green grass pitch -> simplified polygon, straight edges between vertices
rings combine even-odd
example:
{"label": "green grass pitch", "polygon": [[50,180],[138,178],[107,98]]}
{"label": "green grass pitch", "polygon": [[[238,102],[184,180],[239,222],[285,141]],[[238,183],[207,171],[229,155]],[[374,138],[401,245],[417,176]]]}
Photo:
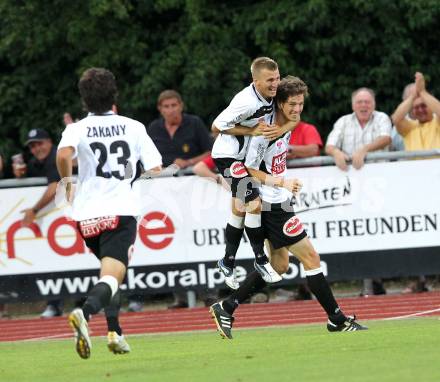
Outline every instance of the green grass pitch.
{"label": "green grass pitch", "polygon": [[94,381],[124,381],[217,382],[293,381],[318,382],[366,381],[377,382],[440,382],[440,319],[436,317],[393,321],[371,321],[367,323],[371,330],[354,333],[328,333],[323,325],[307,325],[261,329],[234,330],[234,340],[222,340],[216,331],[175,334],[129,336],[129,342],[133,351],[127,355],[114,355],[107,350],[104,338],[94,338],[91,359],[81,360],[74,350],[73,339],[30,342],[0,343],[0,381],[9,382]]}

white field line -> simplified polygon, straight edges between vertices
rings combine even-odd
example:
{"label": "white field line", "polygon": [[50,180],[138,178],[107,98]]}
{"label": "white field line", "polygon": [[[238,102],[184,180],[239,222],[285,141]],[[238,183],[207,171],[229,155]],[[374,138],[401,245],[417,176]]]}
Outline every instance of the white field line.
{"label": "white field line", "polygon": [[22,340],[20,341],[27,342],[39,341],[42,340],[55,339],[60,338],[58,339],[67,338],[74,335],[70,334],[72,333],[66,334],[68,333],[64,333],[55,335],[39,337],[35,338],[31,338]]}
{"label": "white field line", "polygon": [[440,308],[435,309],[429,310],[414,313],[412,314],[405,315],[393,317],[385,318],[382,320],[395,320],[408,318],[412,317],[421,316],[432,313],[439,312],[440,312]]}

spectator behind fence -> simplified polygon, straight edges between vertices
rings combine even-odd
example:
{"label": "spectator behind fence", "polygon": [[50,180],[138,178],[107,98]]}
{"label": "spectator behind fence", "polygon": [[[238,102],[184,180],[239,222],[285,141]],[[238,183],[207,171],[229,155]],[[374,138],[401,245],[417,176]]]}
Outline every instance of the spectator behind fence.
{"label": "spectator behind fence", "polygon": [[[147,132],[157,147],[162,157],[164,167],[175,164],[181,169],[196,165],[202,160],[209,156],[212,146],[212,139],[206,127],[203,122],[198,116],[189,114],[183,112],[184,104],[181,96],[176,90],[165,90],[158,95],[157,106],[161,116],[149,124],[147,128]],[[187,307],[186,295],[185,291],[180,293],[174,293],[174,302],[169,308]],[[134,302],[130,302],[134,307]]]}
{"label": "spectator behind fence", "polygon": [[[341,170],[345,171],[348,169],[347,162],[351,155],[353,167],[359,169],[363,167],[365,157],[369,151],[387,151],[391,141],[391,122],[389,117],[384,112],[376,111],[375,96],[374,91],[368,88],[363,87],[353,91],[351,99],[353,113],[340,117],[336,122],[327,139],[325,150],[326,154],[333,156],[336,164]],[[364,279],[362,295],[377,294],[384,294],[386,293],[381,280]]]}
{"label": "spectator behind fence", "polygon": [[[392,115],[392,119],[398,131],[403,137],[405,149],[409,151],[437,149],[440,148],[440,123],[439,119],[440,113],[440,101],[429,93],[426,89],[425,79],[422,73],[417,72],[415,75],[415,82],[406,86],[403,95],[403,100]],[[426,280],[424,276],[420,276],[416,281],[412,281],[408,287],[404,289],[403,293],[420,292],[428,291],[426,284]]]}
{"label": "spectator behind fence", "polygon": [[212,140],[205,125],[198,116],[183,113],[184,104],[180,95],[177,91],[171,90],[166,90],[160,93],[157,102],[157,108],[162,116],[150,123],[147,128],[147,132],[155,144],[162,156],[164,166],[168,166],[174,163],[182,169],[194,165],[206,157],[210,153],[212,146]]}
{"label": "spectator behind fence", "polygon": [[[29,225],[34,221],[39,211],[41,210],[54,200],[57,184],[60,179],[56,166],[56,148],[53,144],[49,134],[45,129],[33,129],[29,131],[25,145],[28,146],[32,156],[27,164],[21,162],[22,158],[17,155],[13,156],[13,162],[12,167],[15,178],[32,177],[47,177],[48,186],[40,198],[33,206],[22,211],[24,214],[22,222],[23,225]],[[60,300],[53,300],[48,302],[46,308],[40,317],[46,318],[61,315]]]}
{"label": "spectator behind fence", "polygon": [[352,107],[353,113],[343,116],[337,120],[327,139],[325,150],[326,154],[333,156],[336,164],[340,169],[345,171],[348,169],[347,162],[351,156],[354,169],[360,169],[364,164],[364,159],[368,152],[375,151],[387,151],[388,147],[391,142],[391,123],[389,118],[385,113],[375,110],[375,95],[372,89],[366,88],[359,88],[352,93]]}
{"label": "spectator behind fence", "polygon": [[289,143],[290,145],[288,154],[286,159],[305,158],[316,156],[319,156],[321,148],[322,150],[323,144],[320,134],[317,129],[314,125],[302,121],[298,123],[298,124],[292,132],[291,137]]}
{"label": "spectator behind fence", "polygon": [[[427,150],[440,148],[440,123],[439,119],[440,113],[440,101],[432,95],[426,89],[425,80],[422,73],[417,72],[415,75],[415,86],[408,85],[409,90],[407,96],[400,104],[392,115],[392,119],[398,131],[403,138],[406,151]],[[412,118],[406,118],[409,114]]]}
{"label": "spectator behind fence", "polygon": [[15,178],[30,177],[47,177],[48,186],[45,191],[38,201],[33,206],[23,210],[24,215],[22,221],[23,225],[28,225],[34,221],[38,212],[54,200],[57,184],[60,179],[58,173],[55,162],[56,156],[56,150],[47,131],[43,129],[33,129],[29,131],[25,145],[28,146],[32,156],[28,163],[23,165],[19,165],[13,162],[13,170]]}

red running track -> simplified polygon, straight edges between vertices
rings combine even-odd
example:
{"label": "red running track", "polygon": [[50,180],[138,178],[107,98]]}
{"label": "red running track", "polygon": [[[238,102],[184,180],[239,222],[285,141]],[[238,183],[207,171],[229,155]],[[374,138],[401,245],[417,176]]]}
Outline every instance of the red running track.
{"label": "red running track", "polygon": [[[402,318],[406,317],[440,315],[440,292],[429,292],[420,294],[344,298],[338,299],[341,307],[346,314],[351,314],[355,313],[360,321],[382,319]],[[216,327],[209,313],[207,308],[148,311],[137,313],[122,313],[120,320],[125,334],[135,334],[177,332],[205,330],[215,331]],[[292,301],[294,302],[257,304],[244,304],[237,310],[234,328],[247,328],[314,323],[326,323],[326,316],[322,309],[316,301]],[[9,341],[36,340],[58,338],[68,338],[72,336],[71,330],[67,323],[66,317],[58,317],[49,319],[34,318],[30,319],[0,319],[0,342]],[[90,324],[92,336],[102,336],[107,334],[106,322],[103,315],[98,315],[91,320]]]}

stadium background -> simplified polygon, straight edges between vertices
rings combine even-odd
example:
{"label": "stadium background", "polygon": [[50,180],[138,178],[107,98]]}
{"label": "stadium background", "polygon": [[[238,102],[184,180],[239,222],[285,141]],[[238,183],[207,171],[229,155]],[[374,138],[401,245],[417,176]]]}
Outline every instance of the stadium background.
{"label": "stadium background", "polygon": [[158,93],[167,87],[177,89],[182,93],[188,111],[201,116],[208,124],[238,90],[249,81],[249,66],[252,58],[267,54],[279,63],[282,75],[293,74],[300,76],[310,85],[311,94],[303,119],[316,125],[325,139],[336,118],[350,111],[350,96],[353,89],[362,86],[372,87],[377,93],[377,109],[390,114],[400,100],[403,86],[412,80],[416,70],[425,73],[430,91],[440,83],[439,49],[437,29],[440,12],[440,3],[435,0],[414,1],[360,0],[333,1],[329,0],[228,1],[190,0],[98,0],[82,1],[43,0],[39,1],[0,1],[0,150],[8,157],[16,151],[29,129],[38,127],[49,129],[57,138],[63,129],[61,113],[68,109],[76,118],[83,115],[76,88],[79,74],[89,66],[105,66],[116,74],[120,90],[118,105],[121,113],[148,123],[157,115],[155,104]]}
{"label": "stadium background", "polygon": [[[426,74],[429,90],[437,95],[440,78],[438,28],[440,5],[439,0],[343,0],[214,1],[194,0],[100,0],[78,1],[48,0],[5,0],[0,2],[0,151],[7,157],[19,151],[28,129],[40,127],[49,130],[57,139],[63,128],[61,114],[68,109],[77,118],[83,114],[76,87],[79,74],[88,66],[105,66],[116,74],[120,90],[118,106],[121,113],[149,123],[156,115],[156,97],[164,88],[176,88],[182,93],[188,111],[201,116],[208,125],[236,91],[249,81],[249,64],[254,57],[267,54],[279,62],[282,75],[296,74],[310,84],[311,96],[304,113],[304,119],[316,125],[325,139],[337,117],[350,111],[350,91],[360,86],[368,86],[377,91],[377,109],[390,114],[399,102],[403,86],[412,80],[415,70]],[[114,380],[185,381],[257,381],[261,380],[296,381],[439,381],[438,340],[440,336],[438,321],[439,292],[431,292],[424,295],[376,296],[365,299],[342,299],[342,307],[367,319],[371,330],[354,336],[328,336],[324,327],[325,317],[314,301],[289,302],[281,307],[276,304],[244,307],[238,316],[237,328],[276,325],[276,329],[237,330],[234,342],[220,341],[205,308],[182,312],[125,313],[122,318],[134,350],[128,358],[110,358],[103,339],[95,338],[92,362],[84,363],[73,354],[71,335],[63,317],[45,321],[37,320],[0,320],[0,381],[53,381],[80,377],[82,381]],[[208,330],[175,335],[135,336],[142,333],[196,330]],[[93,322],[94,335],[106,335],[103,317]],[[319,325],[292,327],[292,323],[319,322]],[[434,316],[415,320],[399,319],[419,316]]]}

